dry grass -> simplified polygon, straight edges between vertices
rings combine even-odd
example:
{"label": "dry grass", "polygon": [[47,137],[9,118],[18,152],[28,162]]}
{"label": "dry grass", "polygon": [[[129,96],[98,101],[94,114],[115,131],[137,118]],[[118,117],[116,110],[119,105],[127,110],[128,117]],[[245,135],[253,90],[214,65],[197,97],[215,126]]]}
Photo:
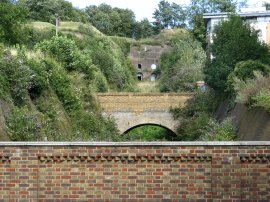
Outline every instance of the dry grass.
{"label": "dry grass", "polygon": [[156,93],[161,91],[159,91],[158,82],[144,81],[142,82],[138,82],[138,87],[140,92],[145,93]]}
{"label": "dry grass", "polygon": [[259,72],[254,72],[255,78],[253,79],[249,79],[246,81],[244,81],[237,79],[234,80],[234,89],[236,90],[237,94],[236,101],[240,103],[247,104],[252,104],[252,103],[256,97],[256,96],[260,95],[261,92],[267,92],[269,95],[270,89],[270,77],[268,76],[264,76]]}
{"label": "dry grass", "polygon": [[47,22],[42,22],[39,21],[35,22],[31,22],[31,24],[33,27],[34,28],[42,30],[46,29],[44,30],[50,30],[56,27],[55,26],[55,25],[52,24]]}

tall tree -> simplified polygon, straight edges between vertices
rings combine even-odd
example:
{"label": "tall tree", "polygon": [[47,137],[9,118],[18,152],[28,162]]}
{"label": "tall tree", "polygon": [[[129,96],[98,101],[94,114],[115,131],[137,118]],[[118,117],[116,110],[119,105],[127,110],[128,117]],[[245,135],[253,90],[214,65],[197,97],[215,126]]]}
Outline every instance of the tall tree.
{"label": "tall tree", "polygon": [[53,23],[54,23],[56,18],[57,13],[61,20],[86,22],[87,21],[87,17],[85,13],[80,10],[73,8],[72,4],[71,3],[64,0],[19,0],[18,3],[26,8],[29,12],[29,17],[31,20],[42,21]]}
{"label": "tall tree", "polygon": [[27,13],[26,10],[19,6],[8,1],[4,2],[1,2],[0,5],[0,42],[8,43],[9,44],[13,44],[22,43],[25,39],[25,32],[22,30],[24,29],[23,25],[26,21],[26,17]]}
{"label": "tall tree", "polygon": [[231,16],[229,20],[223,22],[215,28],[214,34],[213,43],[210,48],[214,59],[208,62],[208,63],[205,67],[204,72],[206,76],[206,82],[212,87],[216,90],[223,92],[227,89],[227,80],[228,76],[234,69],[236,64],[241,61],[250,60],[257,60],[263,63],[270,64],[270,56],[267,45],[262,43],[258,38],[258,32],[251,28],[249,24],[243,22],[239,16]]}
{"label": "tall tree", "polygon": [[144,38],[146,38],[153,35],[154,33],[154,27],[149,21],[147,18],[145,18],[139,22],[136,22],[135,26],[134,27],[133,37],[137,39]]}
{"label": "tall tree", "polygon": [[153,14],[154,19],[161,25],[161,28],[167,28],[171,27],[171,28],[184,26],[185,24],[185,13],[182,7],[179,5],[175,3],[172,3],[172,4],[165,0],[163,0],[159,2],[158,7]]}
{"label": "tall tree", "polygon": [[132,10],[127,9],[113,8],[109,5],[105,4],[102,4],[98,6],[90,6],[85,9],[85,11],[89,17],[89,19],[90,23],[98,29],[105,34],[110,35],[132,37],[133,33],[133,28],[135,24],[135,16]]}
{"label": "tall tree", "polygon": [[191,0],[191,2],[190,6],[188,6],[186,10],[187,14],[187,20],[189,24],[189,27],[192,28],[192,32],[197,40],[198,40],[202,43],[203,47],[206,47],[206,31],[203,16],[204,13],[211,13],[228,12],[235,13],[239,7],[241,7],[245,5],[246,4],[246,0],[242,0],[238,1],[239,0]]}

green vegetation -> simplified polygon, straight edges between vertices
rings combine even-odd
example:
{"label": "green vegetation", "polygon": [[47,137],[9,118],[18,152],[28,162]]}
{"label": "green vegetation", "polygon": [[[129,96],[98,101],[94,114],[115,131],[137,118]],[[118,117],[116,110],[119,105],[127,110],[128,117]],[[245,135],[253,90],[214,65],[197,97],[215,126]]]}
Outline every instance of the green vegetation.
{"label": "green vegetation", "polygon": [[161,57],[159,73],[161,77],[160,82],[160,92],[181,92],[194,91],[196,87],[195,85],[196,81],[203,80],[202,68],[203,68],[206,58],[205,52],[203,50],[200,43],[195,40],[187,33],[182,33],[182,36],[176,35],[171,38],[170,42],[172,45],[172,50]]}
{"label": "green vegetation", "polygon": [[201,42],[203,47],[205,48],[207,44],[206,39],[206,31],[203,16],[204,13],[232,12],[236,11],[238,7],[244,6],[246,1],[244,0],[191,0],[189,5],[181,6],[175,3],[170,3],[165,0],[161,0],[158,5],[158,9],[156,9],[153,15],[156,21],[155,24],[158,29],[162,29],[168,27],[174,28],[176,27],[189,28],[196,39]]}
{"label": "green vegetation", "polygon": [[268,112],[270,112],[270,87],[269,89],[270,80],[269,75],[265,76],[260,72],[256,71],[258,72],[254,72],[254,78],[244,80],[236,78],[234,78],[234,90],[237,92],[236,99],[237,102],[245,104],[251,107],[253,107],[257,106],[262,107]]}
{"label": "green vegetation", "polygon": [[189,100],[184,108],[180,109],[172,109],[172,114],[173,112],[175,118],[178,119],[181,124],[177,132],[177,140],[184,141],[228,141],[237,140],[236,129],[232,122],[230,118],[225,119],[222,123],[217,122],[213,116],[214,111],[221,100],[217,99],[217,95],[211,89],[203,93],[198,92]]}
{"label": "green vegetation", "polygon": [[0,3],[0,43],[11,44],[11,45],[20,44],[24,42],[27,37],[26,32],[27,34],[27,29],[24,25],[26,21],[26,17],[27,13],[25,9],[20,6],[15,5],[8,1],[5,1]]}
{"label": "green vegetation", "polygon": [[133,129],[127,133],[122,135],[123,137],[121,138],[125,141],[170,141],[174,140],[175,136],[175,134],[167,129],[163,128],[159,126],[151,125],[144,125],[146,126],[141,126]]}
{"label": "green vegetation", "polygon": [[19,0],[17,4],[25,8],[28,12],[28,18],[33,21],[39,21],[46,22],[55,23],[56,15],[57,14],[61,20],[65,21],[86,22],[87,22],[87,15],[82,11],[78,9],[73,8],[72,3],[68,2],[64,0]]}
{"label": "green vegetation", "polygon": [[[84,10],[73,8],[71,3],[64,0],[21,0],[17,1],[3,0],[0,5],[0,101],[4,100],[8,108],[4,114],[6,122],[6,132],[11,140],[33,141],[46,139],[54,141],[66,140],[73,141],[85,140],[140,141],[171,140],[237,140],[236,129],[229,117],[220,123],[215,120],[213,115],[219,102],[224,98],[229,97],[237,102],[246,104],[251,107],[260,106],[270,113],[270,95],[269,82],[270,60],[268,47],[259,41],[257,32],[237,16],[232,15],[229,20],[221,23],[216,27],[213,42],[207,51],[212,54],[213,59],[206,61],[206,55],[204,50],[206,46],[205,27],[202,14],[208,12],[234,12],[244,1],[226,0],[191,0],[190,5],[183,7],[176,4],[161,0],[154,14],[156,20],[153,24],[146,19],[136,23],[134,12],[127,9],[113,8],[105,3],[98,6],[90,6]],[[188,101],[184,109],[172,109],[172,113],[181,124],[176,136],[162,128],[155,126],[139,127],[120,137],[115,124],[111,118],[103,117],[95,96],[97,92],[111,92],[120,92],[124,91],[159,92],[194,92],[194,97]],[[141,46],[141,44],[170,46],[170,50],[161,57],[160,65],[157,70],[159,81],[158,86],[151,83],[141,83],[137,88],[135,79],[136,71],[128,57],[131,46]],[[208,86],[206,93],[198,92],[195,82],[200,80],[205,80]],[[58,36],[57,37],[55,23],[56,17],[60,20]],[[168,27],[177,29],[161,30]]]}
{"label": "green vegetation", "polygon": [[262,63],[266,64],[270,64],[269,57],[269,51],[267,45],[262,43],[258,38],[258,34],[255,30],[251,28],[249,24],[243,22],[239,16],[231,16],[229,20],[222,23],[216,27],[215,32],[215,36],[213,40],[213,43],[210,48],[211,53],[215,59],[209,60],[204,69],[205,77],[206,82],[214,89],[225,94],[225,90],[229,87],[227,80],[230,73],[234,71],[235,65],[239,62],[247,60],[256,60]]}
{"label": "green vegetation", "polygon": [[146,19],[139,21],[135,21],[135,16],[132,10],[126,9],[117,8],[113,8],[109,5],[104,3],[97,6],[90,6],[85,9],[85,13],[89,16],[89,22],[99,30],[103,33],[110,36],[117,36],[133,38],[137,39],[152,36],[154,33],[155,27]]}
{"label": "green vegetation", "polygon": [[[55,26],[45,22],[28,22],[25,26],[29,32],[25,32],[27,40],[22,41],[14,35],[12,40],[4,40],[5,45],[0,45],[0,100],[6,100],[10,109],[10,113],[6,114],[6,132],[10,139],[16,141],[20,140],[31,141],[42,140],[61,141],[66,140],[70,141],[89,140],[119,140],[118,131],[113,120],[102,116],[95,97],[96,92],[118,91],[133,90],[135,86],[135,73],[127,55],[129,51],[130,40],[118,39],[105,36],[89,24],[84,24],[76,22],[61,22],[59,29],[59,36],[55,36]],[[24,3],[33,3],[33,1],[21,1],[17,3],[6,3],[11,8],[21,9]],[[9,48],[14,43],[25,44],[19,48]],[[32,19],[38,19],[34,17],[36,7],[31,11],[25,11],[31,13]],[[5,27],[1,27],[4,33],[9,30]],[[41,19],[38,20],[51,21],[55,19],[53,18],[45,20]],[[21,22],[18,18],[18,28]],[[45,1],[41,3],[49,3]]]}

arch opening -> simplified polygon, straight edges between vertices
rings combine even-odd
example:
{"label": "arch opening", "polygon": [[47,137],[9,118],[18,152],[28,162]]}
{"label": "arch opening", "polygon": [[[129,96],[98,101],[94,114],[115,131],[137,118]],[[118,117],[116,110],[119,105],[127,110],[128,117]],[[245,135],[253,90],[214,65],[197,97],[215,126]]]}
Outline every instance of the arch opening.
{"label": "arch opening", "polygon": [[150,79],[150,81],[156,81],[157,77],[158,76],[154,73],[152,73]]}
{"label": "arch opening", "polygon": [[172,130],[164,126],[157,124],[147,123],[145,124],[140,124],[132,127],[125,131],[122,135],[124,135],[127,140],[132,141],[158,141],[156,140],[165,141],[171,141],[176,140],[177,136]]}
{"label": "arch opening", "polygon": [[143,79],[143,74],[139,72],[137,74],[137,79],[138,81],[142,81]]}

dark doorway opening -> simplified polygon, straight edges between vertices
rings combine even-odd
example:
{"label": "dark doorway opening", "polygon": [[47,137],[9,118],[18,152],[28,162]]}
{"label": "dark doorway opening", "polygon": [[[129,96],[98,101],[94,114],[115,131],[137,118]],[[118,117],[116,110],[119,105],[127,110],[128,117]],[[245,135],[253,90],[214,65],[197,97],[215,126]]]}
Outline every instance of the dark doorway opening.
{"label": "dark doorway opening", "polygon": [[141,69],[142,67],[142,65],[140,64],[138,64],[138,69]]}
{"label": "dark doorway opening", "polygon": [[144,80],[143,79],[143,74],[141,73],[137,73],[137,79],[140,81]]}

